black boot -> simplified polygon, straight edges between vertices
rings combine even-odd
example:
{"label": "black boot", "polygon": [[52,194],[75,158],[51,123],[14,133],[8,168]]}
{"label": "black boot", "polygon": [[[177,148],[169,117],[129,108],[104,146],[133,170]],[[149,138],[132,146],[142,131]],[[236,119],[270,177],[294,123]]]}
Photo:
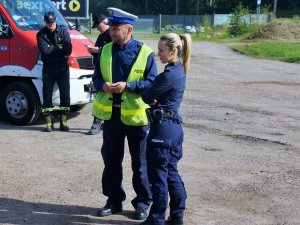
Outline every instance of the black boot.
{"label": "black boot", "polygon": [[165,221],[165,225],[184,225],[183,220],[183,218],[173,218],[169,216],[167,220]]}
{"label": "black boot", "polygon": [[67,124],[68,114],[69,112],[67,108],[64,108],[64,109],[60,111],[60,130],[63,131],[69,131],[69,128]]}
{"label": "black boot", "polygon": [[44,128],[44,132],[50,132],[54,130],[53,120],[53,116],[51,112],[43,112],[43,115],[46,123],[46,127]]}
{"label": "black boot", "polygon": [[114,205],[112,205],[107,203],[104,207],[99,209],[97,212],[97,216],[102,217],[108,216],[112,214],[116,214],[117,213],[122,212],[122,204]]}
{"label": "black boot", "polygon": [[95,117],[94,116],[94,120],[91,128],[88,132],[89,135],[94,135],[99,133],[102,129],[102,125],[103,121]]}

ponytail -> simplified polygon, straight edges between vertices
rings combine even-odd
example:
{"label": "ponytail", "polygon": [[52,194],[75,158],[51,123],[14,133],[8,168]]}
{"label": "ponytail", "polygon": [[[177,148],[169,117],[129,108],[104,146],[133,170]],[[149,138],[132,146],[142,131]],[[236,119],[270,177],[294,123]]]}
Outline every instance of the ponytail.
{"label": "ponytail", "polygon": [[179,35],[182,41],[182,49],[183,49],[181,58],[183,59],[183,63],[182,61],[184,67],[185,73],[188,73],[190,69],[190,65],[191,47],[191,36],[188,34],[181,34],[183,35]]}

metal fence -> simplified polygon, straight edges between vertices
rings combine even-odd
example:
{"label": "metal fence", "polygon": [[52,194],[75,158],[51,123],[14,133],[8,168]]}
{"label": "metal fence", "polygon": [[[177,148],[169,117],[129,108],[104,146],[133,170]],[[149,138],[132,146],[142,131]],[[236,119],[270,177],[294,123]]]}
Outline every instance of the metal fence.
{"label": "metal fence", "polygon": [[[188,26],[197,27],[203,26],[205,15],[144,15],[139,15],[139,21],[138,19],[133,30],[138,33],[154,33],[163,30],[177,30],[183,29]],[[207,15],[210,19],[212,26],[221,25],[229,25],[230,21],[231,14],[217,14],[213,15]],[[262,23],[269,22],[271,18],[270,15],[262,14],[252,14],[244,17],[245,22],[249,24]],[[80,21],[81,32],[94,32],[97,30],[92,30],[90,27],[91,20],[81,20]],[[70,21],[75,24],[75,19]]]}

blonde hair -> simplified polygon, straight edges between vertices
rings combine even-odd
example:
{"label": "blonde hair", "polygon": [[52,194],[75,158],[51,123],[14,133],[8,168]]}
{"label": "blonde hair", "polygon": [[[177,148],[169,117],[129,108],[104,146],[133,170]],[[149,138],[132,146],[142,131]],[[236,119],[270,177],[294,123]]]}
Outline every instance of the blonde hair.
{"label": "blonde hair", "polygon": [[180,35],[174,33],[170,33],[163,35],[160,39],[160,41],[164,41],[167,47],[169,47],[170,52],[173,48],[176,48],[178,51],[178,57],[183,60],[182,61],[185,73],[188,73],[190,69],[190,65],[191,45],[191,41],[192,43],[191,36],[188,34],[184,34]]}

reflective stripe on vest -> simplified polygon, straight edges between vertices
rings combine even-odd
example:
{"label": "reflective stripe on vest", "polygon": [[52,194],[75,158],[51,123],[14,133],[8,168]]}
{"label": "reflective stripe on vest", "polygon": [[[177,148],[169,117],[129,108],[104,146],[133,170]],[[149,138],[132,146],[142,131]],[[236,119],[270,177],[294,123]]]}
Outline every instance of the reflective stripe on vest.
{"label": "reflective stripe on vest", "polygon": [[[121,119],[124,124],[134,126],[138,126],[147,125],[148,121],[146,116],[145,109],[150,107],[143,102],[140,94],[127,92],[126,91],[122,93],[121,112]],[[112,112],[112,94],[108,94],[103,92],[99,92],[96,97],[94,101],[93,110],[93,115],[98,118],[104,120],[108,120],[111,118]],[[149,55],[152,53],[152,50],[147,46],[143,44],[138,55],[137,59],[133,65],[127,80],[129,82],[139,81],[144,79],[144,73]],[[100,61],[100,65],[101,71],[103,78],[106,82],[112,82],[112,43],[103,46]]]}

